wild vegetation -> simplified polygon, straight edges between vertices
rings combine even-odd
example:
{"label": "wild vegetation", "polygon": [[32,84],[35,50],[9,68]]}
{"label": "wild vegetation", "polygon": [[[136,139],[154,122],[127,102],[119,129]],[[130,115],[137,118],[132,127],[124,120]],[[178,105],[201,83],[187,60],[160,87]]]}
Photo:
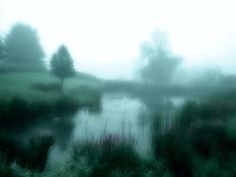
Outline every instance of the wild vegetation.
{"label": "wild vegetation", "polygon": [[[154,125],[154,129],[153,133],[154,137],[154,153],[156,158],[165,160],[169,169],[174,173],[174,176],[203,176],[207,177],[214,176],[235,176],[236,172],[233,166],[235,165],[235,154],[236,140],[233,132],[236,130],[234,126],[235,124],[235,92],[231,92],[219,98],[214,97],[214,99],[201,103],[192,102],[186,103],[177,115],[177,116],[168,129],[163,132],[160,125],[163,124],[164,119],[158,119]],[[228,97],[230,94],[231,98]]]}
{"label": "wild vegetation", "polygon": [[[174,176],[178,177],[193,176],[195,177],[200,176],[208,177],[215,176],[221,176],[234,177],[236,172],[234,167],[236,163],[235,159],[236,155],[235,150],[236,146],[235,125],[236,121],[235,116],[235,92],[231,92],[218,97],[214,97],[208,101],[200,103],[194,102],[187,103],[181,108],[180,108],[173,121],[168,127],[163,130],[165,118],[159,115],[154,118],[152,138],[153,136],[153,155],[144,157],[137,153],[135,143],[131,137],[121,137],[118,135],[105,135],[98,141],[91,139],[76,143],[71,150],[71,157],[68,163],[61,170],[46,171],[41,174],[27,170],[27,175],[32,174],[46,176],[54,176],[55,174],[61,176],[69,174],[71,176],[100,176],[104,177],[109,176]],[[12,166],[9,166],[11,173],[21,173],[25,172],[23,169],[19,170]]]}
{"label": "wild vegetation", "polygon": [[[198,78],[184,84],[173,80],[173,75],[181,61],[181,57],[176,56],[169,48],[167,37],[161,32],[156,33],[150,41],[143,44],[141,48],[141,57],[145,64],[139,70],[139,78],[133,81],[101,80],[91,75],[75,71],[73,60],[66,46],[62,44],[50,58],[50,65],[48,69],[42,59],[44,55],[36,31],[28,25],[16,24],[0,43],[0,60],[2,64],[0,70],[0,176],[33,176],[38,177],[42,176],[101,177],[209,177],[236,177],[235,167],[236,163],[236,94],[235,75],[226,76],[220,73],[206,76],[202,79]],[[93,112],[102,111],[102,95],[109,92],[124,92],[130,97],[140,99],[150,111],[150,118],[144,117],[151,125],[150,137],[144,137],[151,139],[150,152],[143,154],[138,152],[135,139],[131,136],[117,133],[109,134],[104,126],[104,132],[100,138],[88,137],[83,141],[73,142],[67,146],[74,127],[73,116],[84,109]],[[48,168],[48,160],[52,147],[58,147],[70,152],[68,158],[64,164],[56,168]],[[174,97],[184,98],[183,105],[174,106],[169,100]],[[41,124],[45,124],[52,129],[42,129]],[[32,68],[28,68],[28,63],[32,64]],[[118,107],[127,105],[115,105]]]}

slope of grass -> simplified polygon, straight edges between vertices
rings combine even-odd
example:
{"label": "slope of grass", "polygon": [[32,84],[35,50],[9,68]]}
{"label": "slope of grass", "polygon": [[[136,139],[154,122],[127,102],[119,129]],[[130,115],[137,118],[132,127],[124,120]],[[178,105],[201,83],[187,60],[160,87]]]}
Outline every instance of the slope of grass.
{"label": "slope of grass", "polygon": [[[0,97],[3,98],[8,98],[12,96],[19,95],[27,99],[39,99],[43,97],[45,97],[43,93],[37,90],[31,88],[31,85],[37,83],[55,83],[59,82],[59,80],[53,76],[48,73],[21,72],[19,73],[1,73],[0,76]],[[75,77],[66,79],[64,85],[65,92],[69,92],[72,89],[85,85],[89,87],[99,88],[101,84],[99,80],[86,78],[87,77],[80,76],[81,74]],[[50,94],[45,95],[48,97],[54,97],[58,94],[56,93],[50,92]]]}

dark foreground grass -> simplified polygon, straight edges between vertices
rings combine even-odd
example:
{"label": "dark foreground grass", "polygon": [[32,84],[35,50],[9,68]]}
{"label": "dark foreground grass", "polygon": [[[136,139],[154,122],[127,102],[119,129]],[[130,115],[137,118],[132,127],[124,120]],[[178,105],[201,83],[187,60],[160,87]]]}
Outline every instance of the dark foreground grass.
{"label": "dark foreground grass", "polygon": [[132,137],[125,138],[118,135],[106,135],[101,137],[101,139],[97,140],[92,139],[79,142],[73,146],[71,153],[71,159],[67,166],[64,170],[57,172],[57,176],[62,176],[68,174],[72,177],[136,177],[162,177],[160,176],[170,177],[171,175],[166,169],[163,162],[152,159],[148,159],[141,156],[137,153],[135,143]]}
{"label": "dark foreground grass", "polygon": [[142,167],[142,162],[139,156],[135,150],[134,145],[132,141],[126,141],[122,140],[117,136],[108,135],[104,137],[99,141],[86,141],[82,144],[78,144],[73,147],[72,156],[74,162],[80,164],[85,163],[89,166],[89,171],[84,171],[84,176],[103,177],[110,176],[114,173],[126,174],[128,176],[140,176],[141,171]]}
{"label": "dark foreground grass", "polygon": [[176,119],[172,123],[169,129],[161,131],[162,123],[163,123],[159,117],[154,124],[153,135],[154,133],[154,152],[156,159],[160,159],[165,160],[168,168],[176,177],[197,177],[201,176],[210,177],[218,177],[222,176],[229,177],[235,177],[236,175],[235,165],[236,151],[236,138],[235,133],[236,129],[235,124],[236,107],[235,96],[230,99],[227,97],[218,97],[204,103],[193,103],[193,102],[185,104],[184,106],[178,114]]}
{"label": "dark foreground grass", "polygon": [[4,173],[9,170],[9,165],[13,163],[17,163],[18,164],[24,168],[31,170],[39,171],[43,171],[45,168],[46,163],[48,155],[49,149],[53,144],[54,142],[54,138],[50,135],[39,135],[33,136],[25,140],[20,139],[18,136],[13,136],[9,134],[5,133],[6,134],[2,133],[0,137],[0,141],[1,163],[3,164],[4,168],[2,172],[0,170],[0,174]]}
{"label": "dark foreground grass", "polygon": [[3,170],[2,174],[12,174],[22,176],[37,176],[51,177],[55,176],[62,177],[66,176],[73,177],[223,177],[235,177],[236,175],[236,119],[236,97],[234,92],[215,97],[205,102],[198,103],[192,102],[187,103],[179,110],[171,124],[164,129],[165,117],[157,116],[153,123],[153,153],[148,157],[144,157],[137,153],[135,143],[131,137],[125,137],[117,135],[105,135],[98,140],[91,139],[79,142],[72,147],[70,159],[61,169],[46,170],[40,173],[36,172],[34,167],[22,165],[20,161],[16,161],[21,168],[16,168],[6,157],[2,158]]}
{"label": "dark foreground grass", "polygon": [[[54,144],[54,137],[51,135],[33,135],[28,139],[24,133],[27,128],[31,126],[36,122],[44,122],[56,117],[68,118],[72,116],[82,107],[89,107],[93,105],[95,107],[99,107],[100,101],[100,97],[92,98],[95,96],[90,94],[90,95],[86,92],[82,101],[79,95],[73,94],[62,93],[56,97],[52,99],[45,98],[34,100],[25,99],[24,97],[17,96],[5,99],[0,99],[0,161],[1,165],[0,172],[0,176],[25,176],[25,174],[18,173],[12,168],[16,163],[21,168],[29,172],[43,171],[45,168],[50,147]],[[89,104],[85,100],[90,99]]]}
{"label": "dark foreground grass", "polygon": [[132,139],[124,139],[121,137],[114,135],[107,135],[96,141],[92,139],[77,143],[72,147],[71,151],[71,155],[69,160],[62,168],[47,170],[42,173],[38,173],[34,171],[20,167],[17,168],[12,165],[6,166],[5,164],[5,173],[6,171],[10,174],[13,174],[21,176],[50,177],[56,176],[59,177],[69,176],[70,177],[164,177],[172,177],[165,167],[164,162],[158,161],[153,160],[155,159],[146,159],[142,157],[136,152],[135,148],[135,144]]}

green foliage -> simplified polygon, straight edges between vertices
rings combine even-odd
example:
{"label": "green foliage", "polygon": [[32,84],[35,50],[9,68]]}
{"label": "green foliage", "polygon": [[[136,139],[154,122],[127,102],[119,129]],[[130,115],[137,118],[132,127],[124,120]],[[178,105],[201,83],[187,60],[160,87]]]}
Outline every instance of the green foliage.
{"label": "green foliage", "polygon": [[115,176],[120,177],[143,177],[147,176],[151,177],[158,176],[168,176],[168,173],[162,165],[158,165],[158,162],[149,160],[145,160],[136,152],[135,148],[135,144],[131,137],[129,138],[123,138],[119,136],[115,135],[104,135],[100,140],[96,141],[92,140],[88,140],[83,143],[78,143],[73,147],[71,168],[74,172],[78,170],[75,176],[77,175],[87,177],[111,177]]}
{"label": "green foliage", "polygon": [[62,81],[62,83],[65,78],[72,77],[75,73],[73,66],[73,62],[71,57],[66,46],[62,45],[62,47],[61,45],[55,53],[54,53],[50,62],[50,65],[52,74],[59,78]]}
{"label": "green foliage", "polygon": [[14,170],[12,170],[10,165],[6,163],[5,159],[1,153],[0,156],[0,176],[3,177],[15,177],[19,176],[17,174],[12,171]]}
{"label": "green foliage", "polygon": [[236,112],[235,109],[235,96],[228,97],[229,93],[219,96],[219,95],[206,102],[200,103],[190,102],[185,104],[178,114],[176,119],[172,123],[171,127],[163,131],[161,118],[157,116],[157,120],[154,124],[153,135],[154,133],[154,153],[156,158],[166,160],[168,166],[176,177],[201,176],[226,176],[232,177],[235,175],[235,171],[231,163],[235,164],[235,157],[236,139],[234,133],[234,125]]}
{"label": "green foliage", "polygon": [[12,99],[3,101],[5,100],[0,101],[0,128],[11,128],[12,132],[14,130],[20,130],[24,128],[24,126],[27,126],[37,119],[45,117],[52,117],[56,115],[73,114],[77,112],[81,105],[83,106],[79,101],[74,98],[65,96],[61,96],[54,100],[46,100],[30,102],[20,97],[13,97]]}
{"label": "green foliage", "polygon": [[16,162],[23,167],[29,169],[39,171],[37,170],[41,171],[45,169],[46,162],[48,154],[49,148],[53,145],[54,141],[54,138],[50,135],[39,135],[33,136],[25,141],[24,141],[17,136],[13,136],[8,133],[1,133],[0,136],[0,151],[5,162],[3,162],[9,165],[13,162]]}
{"label": "green foliage", "polygon": [[158,116],[155,121],[153,127],[153,145],[154,156],[158,159],[160,159],[166,161],[167,168],[169,168],[172,173],[177,177],[187,177],[191,176],[192,165],[191,163],[192,153],[190,147],[188,143],[188,137],[182,135],[182,130],[180,130],[176,127],[174,126],[169,130],[165,132],[161,129],[162,125],[161,126],[162,122],[157,119],[161,119],[162,118]]}
{"label": "green foliage", "polygon": [[[28,165],[32,163],[32,161],[26,161],[25,165],[20,163],[22,161],[16,160],[16,165],[13,166],[11,162],[7,164],[5,161],[1,161],[4,165],[5,173],[12,174],[16,176],[29,177],[27,176],[44,177],[51,177],[55,176],[62,177],[66,176],[73,177],[172,177],[171,173],[165,168],[165,163],[162,161],[155,161],[155,159],[143,159],[136,151],[134,142],[131,137],[123,139],[122,137],[114,135],[104,135],[101,139],[96,141],[91,139],[85,141],[79,142],[72,147],[71,155],[69,160],[67,162],[62,168],[58,168],[45,171],[41,173],[36,173],[35,169]],[[27,157],[35,157],[37,150],[41,148],[46,142],[46,145],[48,141],[42,141],[35,138],[36,143],[27,143],[26,147],[33,148],[32,152],[27,155],[27,153],[23,156],[25,160],[26,159],[32,159]],[[25,149],[21,147],[21,151],[25,153]],[[40,170],[37,167],[36,170]],[[43,144],[39,146],[38,144]]]}
{"label": "green foliage", "polygon": [[42,58],[44,57],[44,53],[39,41],[37,34],[37,32],[29,26],[24,24],[18,23],[17,22],[10,30],[10,31],[6,37],[5,40],[7,59],[7,63],[9,64],[16,65],[20,68],[22,68],[27,71],[27,68],[30,69],[34,68],[34,72],[36,70],[44,70],[45,68],[44,62],[43,62]]}
{"label": "green foliage", "polygon": [[205,159],[199,156],[195,156],[193,160],[194,172],[194,177],[235,177],[236,171],[235,167],[236,163],[235,156],[232,156],[230,160],[228,161],[223,161],[217,158],[217,155],[216,157],[212,157],[208,159]]}

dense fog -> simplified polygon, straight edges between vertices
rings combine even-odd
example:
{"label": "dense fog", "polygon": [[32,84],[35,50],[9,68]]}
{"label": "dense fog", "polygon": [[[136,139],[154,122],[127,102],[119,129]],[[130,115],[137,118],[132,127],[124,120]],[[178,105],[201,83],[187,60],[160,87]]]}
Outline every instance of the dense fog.
{"label": "dense fog", "polygon": [[234,22],[236,2],[232,0],[206,1],[182,0],[174,1],[150,0],[132,1],[98,0],[79,1],[71,0],[66,1],[0,0],[0,177],[51,177],[55,176],[84,177],[236,177],[236,69],[235,54],[236,38],[236,26]]}

